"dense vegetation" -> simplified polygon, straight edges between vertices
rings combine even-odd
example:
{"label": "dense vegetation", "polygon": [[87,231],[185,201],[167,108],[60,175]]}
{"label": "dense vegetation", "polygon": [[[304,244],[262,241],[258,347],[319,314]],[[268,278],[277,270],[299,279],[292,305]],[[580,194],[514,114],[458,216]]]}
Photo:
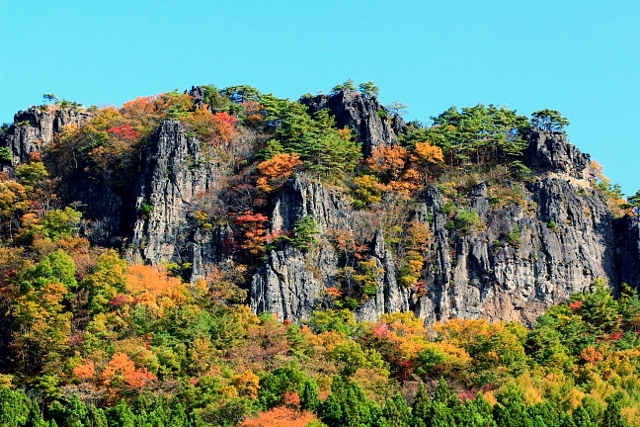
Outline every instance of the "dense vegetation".
{"label": "dense vegetation", "polygon": [[[451,230],[469,235],[483,226],[465,203],[463,193],[478,180],[490,182],[496,204],[522,203],[518,196],[532,173],[523,163],[524,135],[533,128],[560,131],[568,122],[553,110],[535,112],[532,120],[492,105],[448,110],[433,119],[432,127],[412,122],[396,146],[374,148],[366,159],[349,129],[338,129],[325,109],[311,116],[303,104],[262,94],[247,85],[222,89],[206,86],[204,104],[196,106],[189,95],[175,92],[135,99],[118,108],[91,109],[92,118],[81,126],[65,127],[51,147],[0,177],[0,426],[287,426],[492,426],[571,427],[640,425],[640,301],[636,292],[625,286],[616,300],[600,280],[590,290],[548,310],[531,329],[514,322],[453,319],[428,328],[410,313],[385,314],[376,323],[356,322],[350,310],[375,293],[375,264],[365,256],[367,237],[335,232],[328,237],[346,259],[340,277],[327,289],[326,306],[301,324],[280,322],[267,312],[256,316],[245,305],[247,277],[258,260],[275,247],[288,245],[311,252],[320,238],[314,222],[307,216],[282,233],[268,233],[264,203],[294,175],[307,175],[345,191],[356,208],[373,214],[400,261],[398,282],[419,292],[430,232],[428,226],[408,219],[406,207],[413,193],[434,184],[446,195]],[[208,279],[187,284],[181,277],[190,266],[174,264],[155,266],[128,264],[117,251],[90,245],[82,233],[82,217],[78,206],[63,206],[55,193],[79,172],[124,189],[138,173],[136,163],[152,131],[167,118],[181,122],[217,166],[222,185],[193,212],[193,218],[205,231],[224,221],[234,231],[225,244],[228,260],[212,269]],[[601,176],[592,185],[621,213],[636,205],[625,204],[618,189]],[[374,97],[378,89],[370,82],[360,85],[361,97]],[[58,102],[41,109],[81,108],[78,104]],[[514,228],[504,239],[517,246],[520,231]],[[137,215],[148,215],[155,207],[143,204]],[[333,90],[356,90],[348,81]],[[12,153],[0,153],[5,163]]]}

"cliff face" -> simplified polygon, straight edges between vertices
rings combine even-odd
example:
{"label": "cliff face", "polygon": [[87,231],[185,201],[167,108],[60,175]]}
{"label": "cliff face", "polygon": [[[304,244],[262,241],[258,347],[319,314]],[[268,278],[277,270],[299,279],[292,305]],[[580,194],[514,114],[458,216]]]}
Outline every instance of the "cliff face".
{"label": "cliff face", "polygon": [[[378,270],[376,294],[355,310],[357,317],[374,321],[381,313],[411,310],[429,322],[455,317],[517,320],[532,322],[546,307],[565,300],[573,293],[584,290],[598,277],[603,277],[614,287],[620,282],[620,272],[617,266],[616,241],[611,215],[605,203],[590,190],[578,187],[561,178],[544,178],[524,188],[522,204],[513,204],[498,208],[491,208],[487,185],[479,184],[468,193],[469,205],[483,224],[483,230],[467,235],[450,227],[448,216],[443,211],[444,200],[441,191],[429,187],[414,206],[413,219],[427,223],[433,234],[421,278],[426,288],[419,293],[399,285],[396,279],[399,262],[385,245],[381,232],[377,232],[369,245],[368,256],[374,259]],[[297,318],[306,316],[322,301],[323,291],[335,281],[339,266],[334,248],[325,241],[319,249],[320,257],[315,253],[307,257],[307,265],[302,260],[302,254],[277,251],[271,254],[252,281],[251,296],[254,309],[272,311]],[[275,201],[271,216],[277,226],[287,230],[293,218],[308,215],[315,219],[322,230],[340,229],[352,233],[355,213],[336,201],[337,196],[317,185],[295,182],[284,190]],[[519,237],[507,238],[516,229]],[[304,293],[304,300],[297,298]]]}
{"label": "cliff face", "polygon": [[[457,226],[450,206],[454,197],[439,187],[429,186],[408,205],[407,217],[429,229],[430,234],[419,279],[422,287],[404,287],[398,280],[402,260],[375,217],[355,209],[344,189],[334,188],[302,175],[288,181],[266,201],[263,209],[270,233],[291,231],[298,220],[310,216],[319,231],[317,243],[305,248],[286,244],[274,245],[259,262],[246,284],[250,308],[256,312],[271,311],[283,319],[298,320],[323,307],[336,306],[330,291],[338,282],[343,290],[356,294],[358,286],[348,273],[361,261],[367,261],[369,290],[353,306],[357,318],[374,322],[381,313],[411,310],[428,322],[457,317],[531,322],[547,307],[567,299],[572,293],[586,289],[599,276],[615,288],[623,281],[640,289],[640,227],[635,219],[614,220],[605,202],[591,189],[589,157],[564,140],[561,134],[530,132],[523,162],[533,170],[537,179],[524,183],[487,181],[468,186],[456,196],[455,209],[471,212],[479,219],[473,231]],[[202,201],[217,197],[214,188],[220,180],[216,155],[204,154],[202,144],[177,121],[164,120],[149,137],[124,188],[110,181],[87,176],[81,169],[61,188],[65,202],[79,201],[86,222],[85,233],[93,243],[122,248],[128,259],[153,264],[172,262],[185,266],[185,278],[203,278],[212,266],[230,256],[221,246],[232,230],[231,225],[216,225],[204,228],[194,216]],[[329,97],[305,98],[311,112],[327,107],[339,126],[349,126],[362,144],[365,156],[379,145],[393,145],[405,126],[401,119],[389,117],[375,99],[341,91]],[[16,122],[3,137],[0,145],[10,147],[15,160],[26,161],[30,152],[42,150],[65,125],[85,121],[90,114],[73,110],[42,111],[34,108],[16,114]],[[338,234],[356,236],[365,244],[357,255],[347,254],[336,244]]]}
{"label": "cliff face", "polygon": [[164,260],[182,259],[185,253],[190,252],[189,248],[194,226],[189,217],[197,197],[207,191],[215,179],[214,164],[205,161],[198,140],[187,135],[181,124],[172,120],[167,120],[160,125],[150,137],[151,143],[142,154],[142,170],[134,188],[134,208],[138,214],[133,226],[132,244],[134,249],[133,254],[145,262],[156,264]]}
{"label": "cliff face", "polygon": [[19,111],[14,117],[14,122],[9,128],[7,132],[0,140],[0,146],[10,148],[13,155],[13,163],[25,162],[31,152],[39,152],[53,141],[54,135],[62,130],[65,125],[80,125],[90,118],[91,114],[85,111],[74,108],[56,108],[43,106],[45,107],[31,107],[26,110]]}

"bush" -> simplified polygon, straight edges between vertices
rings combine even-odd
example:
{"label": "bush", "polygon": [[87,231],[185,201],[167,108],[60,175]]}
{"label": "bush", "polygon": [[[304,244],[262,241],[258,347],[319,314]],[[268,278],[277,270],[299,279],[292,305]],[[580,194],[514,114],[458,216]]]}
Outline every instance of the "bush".
{"label": "bush", "polygon": [[511,230],[511,231],[505,234],[505,241],[512,246],[516,247],[517,249],[522,242],[522,237],[521,232],[518,226],[519,225],[514,225],[514,226]]}
{"label": "bush", "polygon": [[138,209],[139,214],[144,215],[148,215],[152,212],[153,208],[153,206],[149,204],[143,203]]}
{"label": "bush", "polygon": [[471,234],[482,229],[484,227],[476,212],[472,210],[462,210],[457,213],[454,219],[453,224],[455,229],[459,230],[461,234],[466,235]]}

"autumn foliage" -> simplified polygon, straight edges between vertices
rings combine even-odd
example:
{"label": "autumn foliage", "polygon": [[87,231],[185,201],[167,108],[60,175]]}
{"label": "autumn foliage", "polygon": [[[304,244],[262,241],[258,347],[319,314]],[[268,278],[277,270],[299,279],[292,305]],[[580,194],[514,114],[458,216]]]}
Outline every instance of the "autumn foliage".
{"label": "autumn foliage", "polygon": [[301,412],[291,408],[285,407],[277,407],[268,411],[260,413],[257,418],[250,418],[244,421],[241,425],[243,427],[304,427],[313,421],[317,421],[317,418],[312,414],[306,411]]}
{"label": "autumn foliage", "polygon": [[264,215],[250,211],[245,211],[242,215],[237,215],[234,219],[234,224],[241,230],[242,236],[241,248],[247,250],[250,254],[257,255],[264,251],[266,240],[266,225],[270,219]]}
{"label": "autumn foliage", "polygon": [[284,153],[280,153],[275,155],[271,158],[258,164],[257,168],[260,175],[257,180],[257,187],[263,191],[267,192],[272,190],[287,180],[292,174],[296,166],[303,164],[296,153],[292,153],[288,154]]}

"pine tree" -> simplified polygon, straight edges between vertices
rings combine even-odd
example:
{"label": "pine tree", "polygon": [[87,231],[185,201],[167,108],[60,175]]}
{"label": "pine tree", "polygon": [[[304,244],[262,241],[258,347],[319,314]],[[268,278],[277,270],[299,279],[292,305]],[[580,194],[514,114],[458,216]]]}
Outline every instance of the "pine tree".
{"label": "pine tree", "polygon": [[411,413],[400,393],[396,393],[393,398],[387,400],[384,408],[383,409],[383,417],[387,419],[390,427],[409,427],[411,420]]}
{"label": "pine tree", "polygon": [[443,378],[441,376],[435,390],[433,401],[441,403],[450,408],[454,408],[460,404],[460,402],[456,395],[450,389]]}
{"label": "pine tree", "polygon": [[137,422],[136,417],[130,408],[124,400],[121,400],[113,407],[108,410],[106,416],[107,414],[108,426],[129,427],[136,427]]}
{"label": "pine tree", "polygon": [[29,412],[29,400],[23,391],[13,391],[5,387],[2,388],[0,388],[0,426],[8,426],[6,427],[20,426],[26,423]]}
{"label": "pine tree", "polygon": [[425,425],[425,421],[431,412],[431,401],[427,394],[426,389],[423,383],[420,383],[418,388],[412,409],[411,413],[412,417],[411,425],[414,427],[421,427]]}
{"label": "pine tree", "polygon": [[456,426],[456,422],[453,413],[451,409],[440,402],[434,401],[432,405],[432,409],[431,414],[429,418],[426,423],[427,426],[436,427],[447,427]]}
{"label": "pine tree", "polygon": [[581,403],[574,411],[572,415],[573,421],[577,427],[597,427],[597,423],[593,420],[589,412],[585,408]]}

